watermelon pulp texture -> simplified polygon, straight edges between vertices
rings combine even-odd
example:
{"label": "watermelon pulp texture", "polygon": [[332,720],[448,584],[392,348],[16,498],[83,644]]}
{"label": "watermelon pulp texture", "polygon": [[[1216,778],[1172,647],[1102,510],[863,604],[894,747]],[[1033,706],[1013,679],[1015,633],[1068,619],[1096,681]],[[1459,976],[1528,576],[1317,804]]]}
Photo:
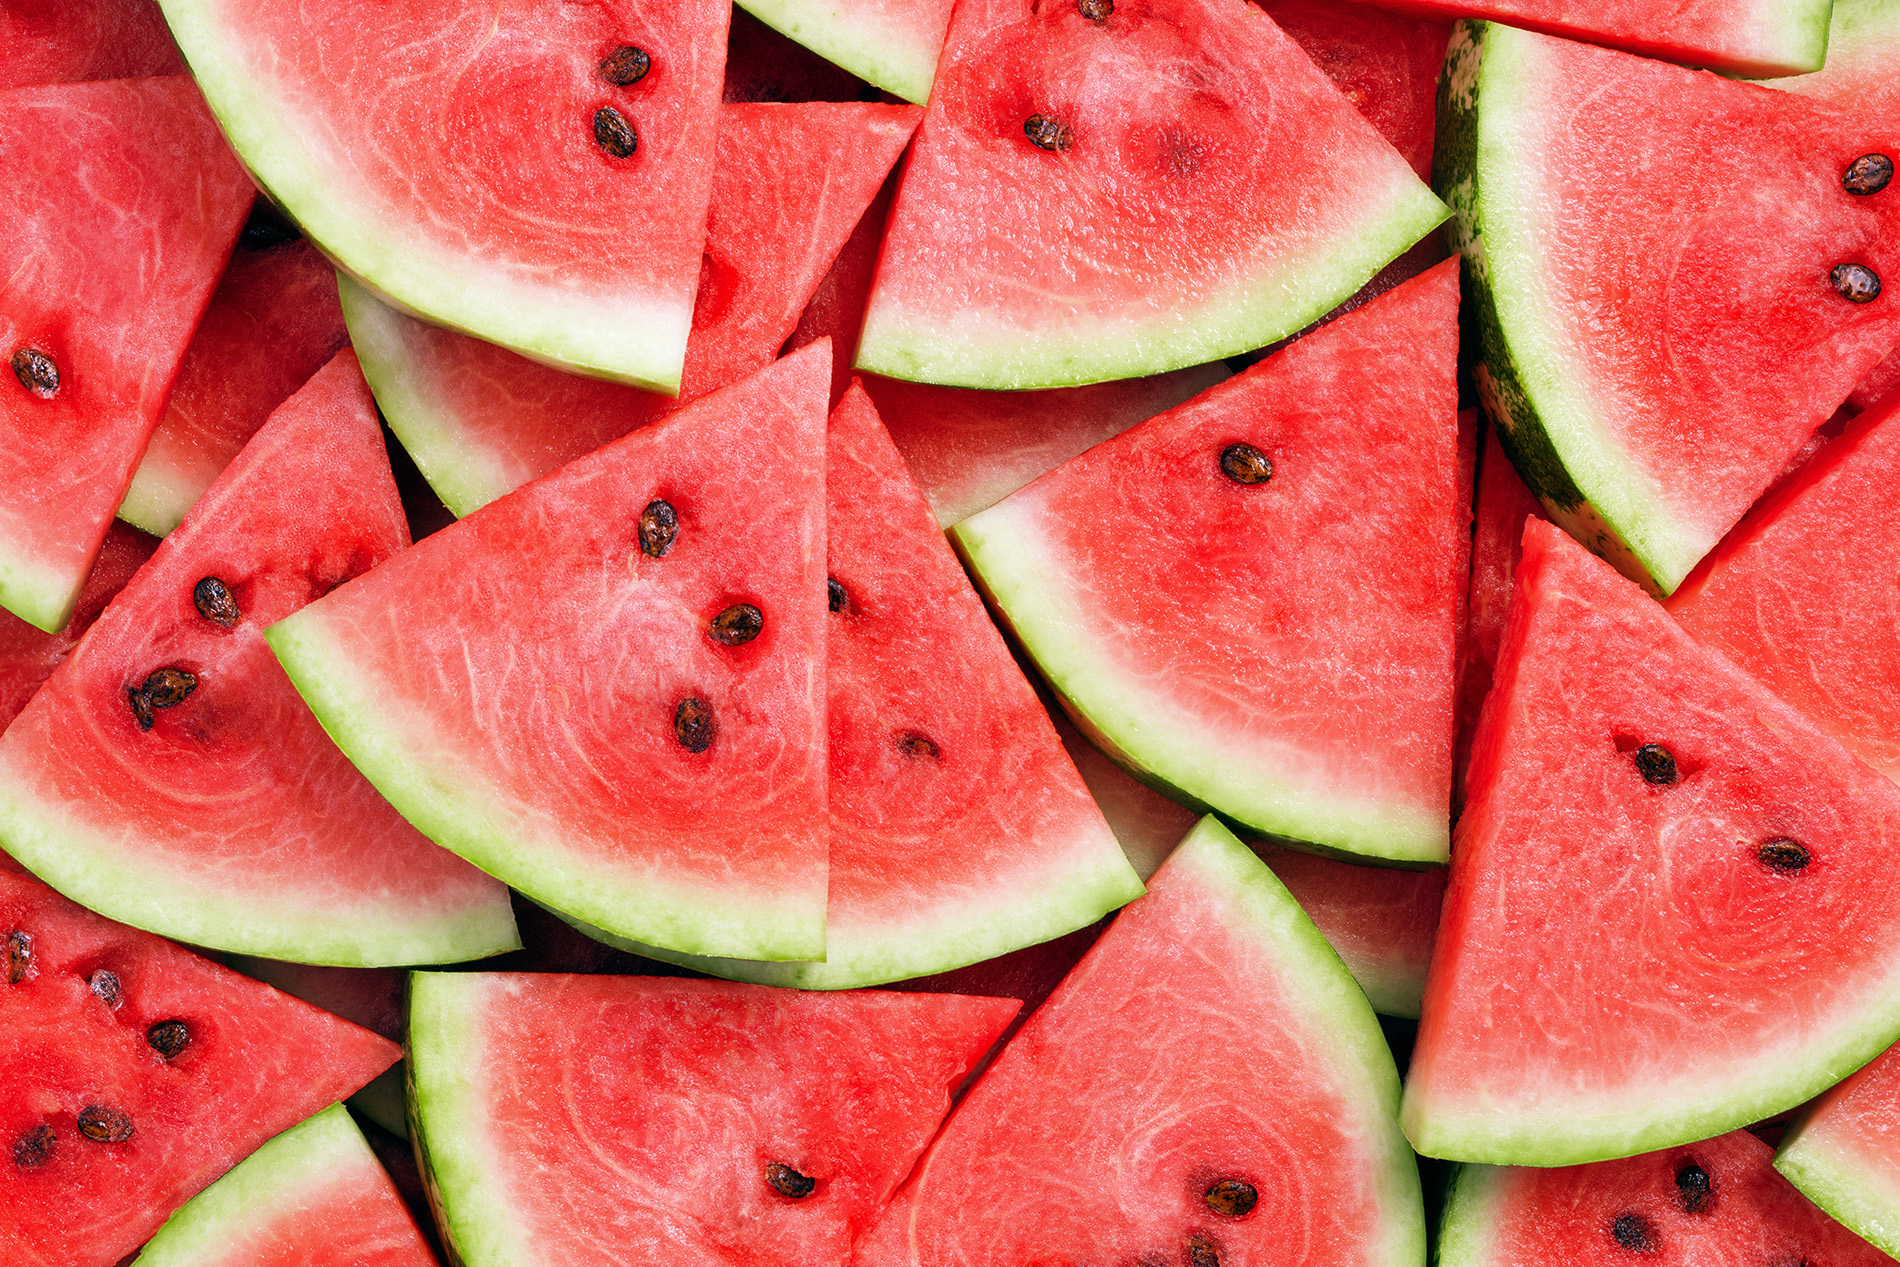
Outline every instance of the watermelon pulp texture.
{"label": "watermelon pulp texture", "polygon": [[[748,958],[822,958],[825,896],[824,603],[824,426],[829,348],[816,345],[482,508],[270,629],[271,646],[330,734],[389,799],[426,834],[543,903],[622,937],[689,953]],[[730,611],[734,622],[719,642],[713,621]]]}
{"label": "watermelon pulp texture", "polygon": [[0,219],[12,227],[0,244],[0,275],[8,278],[6,311],[0,317],[0,349],[38,370],[0,376],[0,605],[50,633],[66,623],[147,439],[157,423],[179,362],[253,197],[191,81],[181,77],[15,88],[0,94],[0,162],[9,174],[0,194]]}
{"label": "watermelon pulp texture", "polygon": [[[1398,1078],[1372,1012],[1340,962],[1269,870],[1210,818],[1189,836],[1156,876],[1149,895],[1126,908],[978,1081],[857,1251],[856,1267],[902,1264],[1188,1261],[1197,1242],[1224,1262],[1418,1263],[1425,1250],[1416,1166],[1393,1121]],[[1222,1181],[1248,1184],[1268,1199],[1238,1216],[1217,1214],[1203,1196]]]}
{"label": "watermelon pulp texture", "polygon": [[1263,12],[1218,0],[1126,0],[1098,25],[1072,4],[1036,8],[1020,0],[972,0],[956,9],[929,107],[893,205],[858,353],[859,368],[890,376],[952,385],[1020,389],[1131,377],[1218,359],[1291,334],[1338,303],[1441,220],[1445,212],[1406,164]]}
{"label": "watermelon pulp texture", "polygon": [[[152,1235],[168,1213],[273,1135],[367,1082],[401,1054],[394,1044],[156,938],[82,910],[24,874],[11,872],[0,854],[0,923],[8,939],[8,970],[0,982],[0,1055],[9,1076],[0,1096],[0,1134],[12,1154],[0,1171],[0,1254],[22,1267],[110,1267]],[[163,1057],[146,1036],[152,1025],[180,1021],[188,1038],[177,1054]],[[81,1114],[94,1131],[104,1142],[80,1133]]]}
{"label": "watermelon pulp texture", "polygon": [[1858,1235],[1890,1254],[1900,1253],[1900,1054],[1892,1048],[1818,1097],[1791,1123],[1773,1165],[1807,1197]]}
{"label": "watermelon pulp texture", "polygon": [[[410,1051],[413,1114],[444,1238],[464,1263],[550,1264],[589,1261],[603,1240],[632,1261],[689,1265],[776,1262],[843,1263],[853,1240],[890,1196],[949,1108],[949,1092],[1018,1010],[1015,1000],[878,992],[811,994],[720,982],[524,974],[416,974],[411,984]],[[802,1197],[769,1179],[775,1165],[812,1184]]]}
{"label": "watermelon pulp texture", "polygon": [[1481,708],[1491,690],[1499,650],[1510,609],[1513,578],[1521,555],[1524,523],[1530,518],[1545,519],[1539,504],[1520,479],[1500,445],[1495,430],[1486,427],[1482,457],[1477,468],[1470,578],[1467,590],[1467,614],[1460,675],[1456,777],[1462,785]]}
{"label": "watermelon pulp texture", "polygon": [[1887,276],[1900,261],[1900,189],[1860,198],[1841,188],[1850,161],[1872,150],[1899,152],[1900,128],[1829,111],[1795,96],[1493,24],[1465,23],[1455,33],[1441,90],[1436,185],[1456,212],[1452,234],[1468,259],[1479,346],[1478,389],[1518,470],[1562,527],[1661,594],[1673,590],[1900,334],[1893,299],[1850,303],[1828,283],[1833,266],[1854,262]]}
{"label": "watermelon pulp texture", "polygon": [[745,0],[743,7],[764,22],[859,77],[899,97],[922,105],[928,100],[953,6],[951,0],[850,0],[846,3],[825,4],[807,0]]}
{"label": "watermelon pulp texture", "polygon": [[[1456,267],[1447,264],[1326,326],[1235,378],[1102,444],[952,530],[990,599],[1092,740],[1169,795],[1308,847],[1413,865],[1443,861],[1447,847],[1457,620],[1466,560],[1454,375]],[[1222,470],[1233,445],[1250,444],[1271,470],[1264,482],[1242,483]]]}
{"label": "watermelon pulp texture", "polygon": [[[1895,943],[1900,914],[1884,843],[1900,824],[1900,791],[1714,651],[1695,642],[1656,604],[1549,524],[1530,520],[1493,688],[1479,725],[1403,1113],[1408,1135],[1423,1154],[1518,1164],[1563,1165],[1641,1152],[1710,1136],[1799,1104],[1881,1050],[1900,1030]],[[1667,752],[1672,769],[1658,770],[1653,744]],[[1772,935],[1788,926],[1804,930],[1798,941]]]}
{"label": "watermelon pulp texture", "polygon": [[[327,738],[269,652],[263,628],[407,546],[407,532],[368,392],[351,354],[345,350],[285,405],[113,603],[0,740],[0,840],[15,857],[67,894],[115,918],[200,945],[289,959],[360,965],[436,962],[479,957],[518,946],[503,886],[430,842],[400,817]],[[172,704],[134,698],[164,672],[190,674],[190,684]],[[223,591],[228,608],[208,607],[207,577]]]}
{"label": "watermelon pulp texture", "polygon": [[154,0],[8,0],[0,6],[0,46],[9,52],[0,70],[0,89],[31,85],[183,74],[184,68]]}
{"label": "watermelon pulp texture", "polygon": [[56,633],[48,633],[9,613],[0,613],[0,733],[4,732],[59,664],[63,662],[99,614],[157,547],[157,540],[129,525],[114,524],[109,530],[68,624]]}
{"label": "watermelon pulp texture", "polygon": [[[369,8],[350,22],[325,22],[309,11],[251,0],[164,0],[167,21],[231,142],[257,180],[338,266],[409,311],[553,364],[673,394],[680,384],[710,189],[728,7],[717,0],[616,0],[601,4],[503,9],[457,0]],[[647,75],[623,86],[610,81],[600,66],[624,46],[647,53]],[[456,121],[447,134],[440,122],[447,108]],[[620,128],[601,120],[611,108]]]}

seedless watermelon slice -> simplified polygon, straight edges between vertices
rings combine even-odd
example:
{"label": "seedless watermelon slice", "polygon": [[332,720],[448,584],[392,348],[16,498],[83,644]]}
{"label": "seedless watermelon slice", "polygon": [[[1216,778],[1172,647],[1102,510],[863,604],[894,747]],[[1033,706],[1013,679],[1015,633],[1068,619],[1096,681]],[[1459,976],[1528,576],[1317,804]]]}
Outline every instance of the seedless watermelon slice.
{"label": "seedless watermelon slice", "polygon": [[554,364],[671,393],[679,389],[708,202],[729,6],[714,0],[621,0],[585,5],[546,3],[500,7],[457,0],[369,6],[345,20],[267,0],[163,0],[167,21],[232,144],[261,184],[338,265],[409,311]]}
{"label": "seedless watermelon slice", "polygon": [[816,344],[487,506],[274,626],[266,636],[332,738],[422,831],[543,903],[620,936],[693,954],[805,960],[824,956],[825,848],[823,446],[830,348]]}

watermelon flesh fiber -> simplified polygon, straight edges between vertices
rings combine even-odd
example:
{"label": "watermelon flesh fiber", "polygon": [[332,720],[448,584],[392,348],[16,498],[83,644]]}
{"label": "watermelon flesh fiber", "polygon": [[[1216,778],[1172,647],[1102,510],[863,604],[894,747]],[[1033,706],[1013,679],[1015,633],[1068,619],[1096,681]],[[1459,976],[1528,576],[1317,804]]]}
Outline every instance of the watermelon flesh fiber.
{"label": "watermelon flesh fiber", "polygon": [[186,71],[154,0],[10,0],[0,7],[0,47],[8,51],[0,69],[0,89],[20,86],[175,75]]}

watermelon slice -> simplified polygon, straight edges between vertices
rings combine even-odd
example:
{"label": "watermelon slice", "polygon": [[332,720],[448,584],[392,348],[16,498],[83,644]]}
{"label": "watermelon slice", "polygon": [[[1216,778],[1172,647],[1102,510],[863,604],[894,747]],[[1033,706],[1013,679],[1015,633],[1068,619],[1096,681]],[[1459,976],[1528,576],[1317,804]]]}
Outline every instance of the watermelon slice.
{"label": "watermelon slice", "polygon": [[367,1082],[401,1054],[394,1044],[154,937],[86,912],[11,866],[0,854],[0,929],[6,930],[6,970],[0,984],[0,1138],[8,1150],[0,1162],[0,1260],[30,1267],[110,1267],[147,1239],[172,1210],[275,1134]]}
{"label": "watermelon slice", "polygon": [[1524,551],[1493,689],[1480,722],[1403,1114],[1408,1135],[1425,1155],[1535,1165],[1564,1165],[1644,1152],[1710,1136],[1800,1104],[1900,1036],[1900,901],[1886,843],[1900,828],[1900,791],[1716,652],[1694,642],[1663,610],[1549,524],[1533,520],[1525,528]]}
{"label": "watermelon slice", "polygon": [[419,973],[412,979],[410,1029],[414,1117],[440,1225],[456,1259],[469,1264],[564,1264],[599,1261],[603,1242],[623,1261],[692,1267],[746,1263],[843,1264],[851,1242],[895,1189],[949,1107],[949,1091],[989,1046],[1019,1006],[1012,1000],[882,992],[812,995],[728,983],[635,977]]}
{"label": "watermelon slice", "polygon": [[0,48],[7,52],[0,64],[0,89],[19,86],[181,74],[185,69],[154,0],[5,0],[0,3]]}
{"label": "watermelon slice", "polygon": [[922,105],[928,100],[953,6],[952,0],[745,0],[743,7],[765,23],[868,82],[902,98]]}
{"label": "watermelon slice", "polygon": [[1393,1119],[1399,1086],[1390,1053],[1361,992],[1282,886],[1232,835],[1209,818],[1201,823],[1157,874],[1150,894],[1127,908],[982,1076],[855,1254],[855,1267],[988,1263],[1241,1263],[1418,1264],[1425,1252],[1418,1172]]}
{"label": "watermelon slice", "polygon": [[118,517],[160,536],[170,532],[270,415],[348,342],[333,269],[307,241],[271,242],[270,222],[254,214],[187,350],[167,406],[137,468]]}
{"label": "watermelon slice", "polygon": [[620,936],[690,954],[806,960],[824,957],[825,859],[823,444],[829,349],[820,345],[780,361],[465,518],[269,629],[271,645],[327,730],[380,790],[428,835],[547,905]]}
{"label": "watermelon slice", "polygon": [[376,1267],[434,1267],[435,1260],[393,1184],[343,1106],[335,1105],[277,1136],[175,1213],[137,1256],[134,1267]]}
{"label": "watermelon slice", "polygon": [[1814,1267],[1891,1267],[1889,1259],[1825,1216],[1773,1171],[1769,1146],[1741,1131],[1688,1146],[1610,1162],[1553,1169],[1463,1166],[1455,1172],[1444,1218],[1436,1263],[1441,1267],[1621,1267],[1636,1261],[1666,1264],[1810,1264]]}
{"label": "watermelon slice", "polygon": [[823,339],[830,340],[833,355],[832,402],[834,409],[857,376],[854,369],[858,339],[890,206],[898,179],[895,172],[878,191],[813,293],[783,349],[787,354]]}
{"label": "watermelon slice", "polygon": [[1773,1162],[1777,1170],[1810,1199],[1863,1238],[1890,1254],[1900,1254],[1900,1049],[1891,1049],[1819,1097],[1791,1123]]}
{"label": "watermelon slice", "polygon": [[325,13],[250,0],[161,0],[173,34],[236,150],[261,184],[337,265],[408,311],[553,364],[670,393],[679,389],[706,221],[729,6],[717,0],[607,0],[593,4],[496,7],[464,0],[369,6],[346,21],[321,20]]}
{"label": "watermelon slice", "polygon": [[1900,128],[1837,114],[1799,98],[1620,53],[1478,22],[1454,35],[1441,101],[1436,183],[1458,214],[1453,233],[1469,260],[1481,358],[1476,384],[1520,473],[1564,528],[1660,594],[1673,590],[1872,366],[1900,340],[1900,311],[1892,297],[1852,303],[1829,282],[1838,265],[1890,276],[1900,265],[1900,190],[1858,197],[1842,188],[1847,167],[1867,152],[1900,153]]}
{"label": "watermelon slice", "polygon": [[[681,397],[689,400],[768,364],[793,328],[804,305],[906,143],[919,115],[913,107],[852,103],[726,106],[721,113],[718,166]],[[459,516],[678,407],[673,399],[553,371],[492,345],[404,317],[346,280],[342,285],[345,310],[371,385],[393,429],[448,507]]]}
{"label": "watermelon slice", "polygon": [[[223,957],[227,966],[399,1043],[402,1038],[407,972],[396,968],[356,968],[303,964],[226,953]],[[392,1134],[407,1138],[403,1069],[399,1066],[386,1071],[349,1098],[349,1107]]]}
{"label": "watermelon slice", "polygon": [[1163,792],[1310,848],[1413,866],[1445,860],[1451,774],[1454,674],[1466,564],[1467,493],[1461,488],[1455,380],[1457,273],[1449,263],[1326,326],[1242,374],[1086,453],[952,530],[984,589],[1090,738]]}
{"label": "watermelon slice", "polygon": [[1461,658],[1456,773],[1461,787],[1482,705],[1492,686],[1499,651],[1510,608],[1513,579],[1521,556],[1524,524],[1530,518],[1545,519],[1539,503],[1522,482],[1503,451],[1494,429],[1487,428],[1476,486],[1471,570],[1467,596],[1466,634]]}
{"label": "watermelon slice", "polygon": [[7,278],[0,346],[14,370],[0,381],[0,605],[50,633],[65,625],[164,402],[192,331],[202,313],[254,195],[189,79],[172,77],[12,89],[0,94],[0,221],[11,227],[0,243],[0,277]]}
{"label": "watermelon slice", "polygon": [[431,843],[401,818],[331,744],[283,675],[263,639],[264,627],[407,545],[407,534],[367,388],[346,350],[285,405],[93,626],[87,637],[0,739],[0,841],[15,857],[64,893],[116,919],[204,946],[311,962],[362,965],[440,962],[485,956],[517,946],[505,887]]}
{"label": "watermelon slice", "polygon": [[1345,298],[1442,219],[1446,210],[1295,44],[1259,10],[1221,0],[1126,0],[1119,6],[1034,5],[1023,0],[968,0],[958,6],[931,102],[895,201],[858,353],[859,368],[909,380],[994,388],[1061,386],[1142,375],[1218,359],[1293,334]]}

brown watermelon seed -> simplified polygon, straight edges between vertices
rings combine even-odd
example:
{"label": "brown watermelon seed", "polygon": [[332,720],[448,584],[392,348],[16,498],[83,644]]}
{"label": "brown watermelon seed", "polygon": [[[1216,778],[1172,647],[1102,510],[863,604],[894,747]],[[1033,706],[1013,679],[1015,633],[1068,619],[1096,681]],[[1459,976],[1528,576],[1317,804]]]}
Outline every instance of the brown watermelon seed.
{"label": "brown watermelon seed", "polygon": [[637,151],[637,136],[632,124],[615,107],[607,106],[597,111],[593,117],[593,129],[595,140],[606,153],[615,158],[627,158]]}
{"label": "brown watermelon seed", "polygon": [[898,745],[910,757],[935,759],[940,757],[940,748],[935,742],[923,734],[915,732],[906,732],[899,736]]}
{"label": "brown watermelon seed", "polygon": [[23,981],[31,967],[33,955],[33,937],[23,930],[14,930],[7,937],[5,951],[6,979],[9,984],[18,984]]}
{"label": "brown watermelon seed", "polygon": [[191,1042],[191,1031],[185,1022],[175,1019],[158,1022],[147,1029],[146,1038],[149,1046],[165,1059],[172,1059],[183,1053]]}
{"label": "brown watermelon seed", "polygon": [[1698,1214],[1707,1212],[1713,1200],[1713,1184],[1711,1176],[1696,1163],[1690,1162],[1676,1173],[1675,1183],[1684,1208],[1689,1213]]}
{"label": "brown watermelon seed", "polygon": [[150,699],[142,686],[127,688],[128,701],[134,715],[136,724],[141,731],[149,732],[153,727],[154,721]]}
{"label": "brown watermelon seed", "polygon": [[1679,780],[1679,773],[1676,761],[1669,749],[1660,744],[1650,743],[1639,747],[1633,754],[1634,764],[1645,781],[1653,785],[1675,785]]}
{"label": "brown watermelon seed", "polygon": [[1222,451],[1219,466],[1224,475],[1235,483],[1246,485],[1257,485],[1269,481],[1274,473],[1272,463],[1257,447],[1244,442],[1238,442],[1229,445]]}
{"label": "brown watermelon seed", "polygon": [[227,586],[217,577],[207,576],[196,582],[193,591],[194,606],[202,617],[224,628],[236,627],[241,618],[241,613],[235,600]]}
{"label": "brown watermelon seed", "polygon": [[78,1116],[78,1126],[81,1133],[89,1140],[102,1143],[122,1143],[130,1139],[134,1133],[134,1127],[128,1115],[121,1110],[99,1105],[89,1105],[82,1109]]}
{"label": "brown watermelon seed", "polygon": [[1881,294],[1881,282],[1879,276],[1871,269],[1861,264],[1839,264],[1830,271],[1830,279],[1838,294],[1856,304],[1870,303]]}
{"label": "brown watermelon seed", "polygon": [[674,728],[677,741],[688,751],[696,754],[705,752],[711,745],[714,735],[714,723],[710,707],[698,698],[688,697],[680,702],[676,709],[674,720]]}
{"label": "brown watermelon seed", "polygon": [[178,668],[167,667],[158,670],[147,677],[139,689],[152,708],[170,708],[179,705],[194,692],[199,682],[195,674]]}
{"label": "brown watermelon seed", "polygon": [[88,986],[91,993],[111,1009],[117,1010],[122,1000],[122,983],[115,973],[103,968],[94,972],[89,979]]}
{"label": "brown watermelon seed", "polygon": [[815,1190],[816,1181],[790,1166],[774,1161],[765,1166],[765,1178],[769,1185],[780,1194],[789,1198],[800,1199],[807,1197]]}
{"label": "brown watermelon seed", "polygon": [[60,385],[60,374],[52,358],[40,350],[28,347],[21,347],[12,354],[11,363],[14,372],[21,385],[32,394],[43,399],[51,398],[58,390]]}
{"label": "brown watermelon seed", "polygon": [[1613,1219],[1610,1228],[1610,1236],[1618,1246],[1627,1251],[1638,1254],[1653,1254],[1660,1248],[1654,1227],[1645,1217],[1635,1213],[1624,1213]]}
{"label": "brown watermelon seed", "polygon": [[1073,146],[1074,138],[1070,127],[1051,116],[1038,112],[1029,116],[1024,125],[1024,132],[1031,143],[1044,150],[1055,152],[1066,151]]}
{"label": "brown watermelon seed", "polygon": [[1757,857],[1765,865],[1778,872],[1789,873],[1799,872],[1809,865],[1811,856],[1807,848],[1791,838],[1780,837],[1766,841],[1758,848]]}
{"label": "brown watermelon seed", "polygon": [[634,45],[621,45],[599,64],[598,72],[605,81],[616,86],[629,86],[642,80],[651,70],[651,59],[646,51]]}
{"label": "brown watermelon seed", "polygon": [[722,645],[735,646],[747,643],[755,639],[762,632],[763,616],[759,608],[750,604],[740,603],[726,608],[713,618],[709,630],[711,637]]}
{"label": "brown watermelon seed", "polygon": [[1188,1254],[1190,1267],[1220,1267],[1220,1258],[1214,1243],[1200,1235],[1193,1235],[1188,1242]]}
{"label": "brown watermelon seed", "polygon": [[1114,0],[1077,0],[1078,9],[1082,16],[1091,22],[1104,23],[1114,12]]}
{"label": "brown watermelon seed", "polygon": [[1859,196],[1866,196],[1878,193],[1886,189],[1893,177],[1895,168],[1892,158],[1881,153],[1870,153],[1859,156],[1851,162],[1842,176],[1842,186],[1846,192]]}
{"label": "brown watermelon seed", "polygon": [[1205,1205],[1215,1214],[1236,1218],[1245,1216],[1255,1208],[1258,1198],[1257,1188],[1241,1180],[1228,1179],[1217,1182],[1204,1194]]}
{"label": "brown watermelon seed", "polygon": [[848,603],[848,597],[844,588],[837,580],[827,577],[828,610],[833,613],[845,611]]}
{"label": "brown watermelon seed", "polygon": [[43,1124],[27,1130],[15,1141],[12,1151],[13,1160],[16,1166],[23,1169],[37,1168],[51,1161],[55,1155],[57,1138],[51,1127]]}
{"label": "brown watermelon seed", "polygon": [[651,558],[662,558],[670,551],[678,536],[679,522],[676,510],[670,503],[662,499],[654,499],[644,508],[639,519],[638,534],[642,553]]}

